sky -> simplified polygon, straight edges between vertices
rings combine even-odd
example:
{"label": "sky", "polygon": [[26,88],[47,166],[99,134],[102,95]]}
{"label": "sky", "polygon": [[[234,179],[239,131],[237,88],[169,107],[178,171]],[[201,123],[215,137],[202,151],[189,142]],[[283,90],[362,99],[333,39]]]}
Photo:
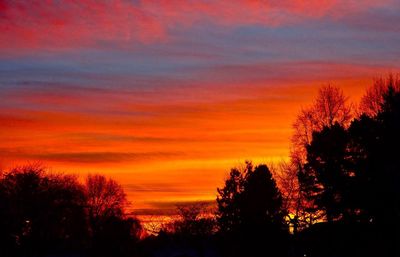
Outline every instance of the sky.
{"label": "sky", "polygon": [[141,211],[168,208],[179,202],[208,201],[216,199],[216,188],[222,186],[230,168],[240,165],[246,160],[268,163],[288,159],[292,124],[300,109],[308,105],[316,95],[320,86],[330,83],[343,89],[351,101],[356,102],[373,78],[400,70],[400,0],[360,1],[353,0],[269,1],[240,0],[234,1],[139,0],[99,1],[92,0],[78,1],[0,1],[0,168],[4,169],[32,162],[41,162],[53,171],[82,176],[100,172],[122,183],[134,210]]}

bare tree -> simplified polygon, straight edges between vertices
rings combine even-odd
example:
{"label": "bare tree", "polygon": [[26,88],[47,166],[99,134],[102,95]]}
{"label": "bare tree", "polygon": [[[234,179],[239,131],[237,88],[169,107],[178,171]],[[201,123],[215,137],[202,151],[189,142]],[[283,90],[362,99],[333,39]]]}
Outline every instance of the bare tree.
{"label": "bare tree", "polygon": [[205,236],[210,235],[216,231],[216,224],[214,215],[211,211],[209,203],[201,202],[186,204],[177,206],[178,215],[178,219],[172,223],[172,230],[176,233],[194,236]]}
{"label": "bare tree", "polygon": [[289,220],[292,224],[295,231],[300,227],[303,227],[311,224],[318,219],[318,215],[312,212],[313,207],[313,203],[306,200],[302,191],[298,178],[299,172],[303,170],[303,166],[306,161],[307,155],[307,151],[306,147],[311,143],[313,133],[321,131],[325,127],[330,127],[337,123],[345,127],[349,125],[353,116],[352,111],[352,105],[348,103],[348,99],[340,88],[328,84],[319,89],[317,97],[311,105],[305,108],[301,109],[293,125],[293,129],[291,153],[291,159],[289,163],[284,163],[279,167],[280,173],[278,178],[283,195],[285,204],[289,211]]}
{"label": "bare tree", "polygon": [[320,88],[317,96],[314,102],[311,106],[302,109],[293,124],[292,148],[291,153],[292,160],[299,162],[304,162],[306,157],[306,145],[310,144],[313,132],[321,131],[326,126],[330,127],[336,123],[346,127],[348,126],[353,116],[352,113],[352,105],[348,103],[348,99],[340,88],[339,88],[329,84]]}
{"label": "bare tree", "polygon": [[166,225],[171,223],[171,218],[170,216],[160,215],[147,215],[145,222],[143,222],[143,219],[141,219],[143,223],[144,229],[145,227],[146,232],[152,235],[159,235],[161,231],[170,231],[168,230],[170,229],[166,228]]}
{"label": "bare tree", "polygon": [[318,130],[318,128],[316,120],[316,116],[312,108],[303,108],[300,112],[293,124],[294,133],[293,131],[292,139],[291,158],[294,162],[299,163],[303,162],[306,158],[306,146],[311,142],[313,130],[314,131]]}
{"label": "bare tree", "polygon": [[348,98],[344,96],[343,92],[340,88],[328,85],[321,88],[314,104],[314,110],[316,117],[317,126],[319,130],[326,126],[331,126],[338,122],[341,125],[348,126],[352,118],[352,114],[351,105],[348,104]]}
{"label": "bare tree", "polygon": [[361,99],[358,112],[360,114],[364,114],[370,117],[373,117],[377,115],[381,109],[384,102],[384,96],[390,86],[397,92],[400,92],[400,79],[399,75],[389,74],[387,78],[379,78],[375,79],[373,85],[367,89],[365,94]]}
{"label": "bare tree", "polygon": [[124,213],[124,209],[128,202],[127,203],[126,195],[122,187],[114,180],[109,178],[109,179],[101,175],[88,175],[86,182],[86,186],[89,212],[91,217],[96,219],[99,218],[105,218],[114,216],[117,217],[122,217]]}
{"label": "bare tree", "polygon": [[293,233],[297,233],[301,229],[311,225],[318,219],[317,214],[310,211],[312,207],[312,203],[306,200],[305,193],[301,187],[298,178],[299,169],[301,169],[301,166],[298,166],[296,162],[291,161],[287,162],[282,160],[278,165],[273,167],[273,172],[282,195],[283,204],[283,208],[287,210],[286,220]]}
{"label": "bare tree", "polygon": [[289,211],[289,213],[294,214],[288,217],[289,220],[298,213],[299,205],[298,201],[300,197],[299,192],[299,186],[297,178],[297,170],[293,162],[287,162],[283,161],[277,166],[268,165],[272,171],[277,182],[279,188],[281,192],[283,201],[283,208]]}

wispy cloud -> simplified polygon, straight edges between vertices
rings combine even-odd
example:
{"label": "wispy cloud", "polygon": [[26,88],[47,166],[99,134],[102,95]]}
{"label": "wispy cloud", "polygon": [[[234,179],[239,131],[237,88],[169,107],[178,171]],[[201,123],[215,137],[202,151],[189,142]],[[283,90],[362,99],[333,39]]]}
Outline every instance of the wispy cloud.
{"label": "wispy cloud", "polygon": [[102,1],[86,0],[84,1],[26,1],[3,1],[1,6],[0,27],[2,32],[0,36],[0,49],[36,49],[40,48],[66,50],[76,47],[82,48],[89,47],[106,48],[112,46],[122,48],[132,48],[136,45],[164,41],[173,38],[170,32],[171,27],[189,28],[200,23],[210,22],[221,26],[230,27],[249,25],[277,26],[294,24],[311,19],[340,19],[344,17],[366,12],[371,8],[378,8],[394,5],[392,0],[378,1],[365,1],[361,4],[357,1],[330,0],[318,1],[244,1],[227,2],[223,1],[166,1],[162,2],[150,0],[132,1]]}
{"label": "wispy cloud", "polygon": [[154,160],[166,159],[178,156],[183,155],[183,153],[171,152],[140,152],[136,153],[124,152],[62,152],[40,153],[34,153],[4,149],[0,153],[6,156],[17,156],[18,158],[42,161],[46,162],[50,162],[73,163],[79,163],[81,164],[90,163],[94,164],[105,163],[134,162],[145,162],[153,159]]}
{"label": "wispy cloud", "polygon": [[[292,122],[299,109],[310,102],[321,84],[331,83],[341,87],[355,101],[373,77],[389,72],[399,72],[400,44],[400,7],[398,0],[366,1],[347,0],[229,1],[154,0],[80,1],[6,1],[0,1],[0,161],[4,167],[37,159],[57,169],[83,174],[93,170],[113,175],[126,186],[129,196],[135,204],[135,208],[162,206],[164,202],[173,202],[215,199],[215,187],[220,184],[229,168],[247,159],[258,161],[288,157]],[[151,203],[152,197],[162,203]]]}

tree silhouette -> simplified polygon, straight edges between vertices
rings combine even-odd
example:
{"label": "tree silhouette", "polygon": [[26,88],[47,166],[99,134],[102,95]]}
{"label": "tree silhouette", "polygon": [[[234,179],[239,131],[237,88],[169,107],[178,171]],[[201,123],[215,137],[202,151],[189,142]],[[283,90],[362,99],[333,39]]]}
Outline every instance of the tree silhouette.
{"label": "tree silhouette", "polygon": [[218,196],[217,200],[218,208],[218,222],[222,232],[230,232],[238,229],[240,230],[244,228],[261,229],[264,227],[274,227],[280,230],[284,228],[284,219],[285,211],[282,207],[282,196],[270,171],[266,165],[259,165],[254,168],[250,162],[246,162],[245,168],[241,170],[237,169],[232,169],[230,173],[230,177],[226,180],[224,188],[218,189]]}
{"label": "tree silhouette", "polygon": [[279,163],[274,174],[277,180],[278,186],[282,195],[283,205],[283,209],[287,211],[286,220],[288,224],[292,229],[292,233],[297,234],[301,229],[313,224],[314,218],[319,219],[316,215],[317,207],[313,205],[313,202],[309,201],[309,195],[304,183],[300,184],[299,181],[299,174],[303,174],[302,167],[292,161],[288,162],[283,162]]}
{"label": "tree silhouette", "polygon": [[290,163],[281,167],[281,173],[279,177],[282,192],[285,197],[284,199],[290,212],[289,220],[294,229],[294,232],[311,225],[321,218],[321,213],[318,208],[312,200],[314,193],[309,186],[311,181],[306,182],[313,177],[306,174],[305,164],[307,160],[307,146],[312,143],[313,133],[319,132],[325,127],[330,127],[337,123],[344,127],[348,126],[352,117],[352,108],[342,90],[340,88],[327,84],[329,85],[321,87],[315,100],[310,106],[302,109],[293,124],[292,145],[290,151]]}
{"label": "tree silhouette", "polygon": [[125,208],[127,204],[126,195],[122,187],[114,180],[101,175],[88,175],[85,186],[86,186],[87,201],[92,239],[92,254],[95,256],[128,256],[132,254],[134,244],[138,240],[142,230],[140,223],[137,219],[131,217],[126,219]]}
{"label": "tree silhouette", "polygon": [[97,175],[88,175],[86,182],[86,187],[90,217],[95,220],[108,218],[109,217],[122,217],[124,213],[124,209],[127,203],[126,196],[124,192],[122,187],[115,181],[109,178],[108,179],[104,176],[96,174]]}
{"label": "tree silhouette", "polygon": [[227,242],[227,245],[236,245],[229,248],[227,255],[234,256],[239,256],[243,255],[252,256],[258,256],[270,253],[275,255],[282,250],[279,246],[284,242],[287,229],[284,219],[286,212],[282,207],[282,196],[270,171],[266,165],[259,165],[254,168],[250,162],[246,162],[245,168],[241,169],[232,169],[230,173],[230,177],[226,180],[224,188],[218,190],[218,196],[217,200],[218,208],[218,220],[221,231],[225,236],[230,236],[235,243]]}
{"label": "tree silhouette", "polygon": [[317,96],[312,105],[306,108],[302,109],[293,124],[294,133],[292,137],[292,151],[291,156],[294,161],[302,163],[306,160],[306,146],[311,143],[313,132],[321,131],[325,127],[330,127],[337,123],[345,127],[349,124],[352,118],[352,108],[343,92],[340,88],[328,84],[328,85],[320,88]]}
{"label": "tree silhouette", "polygon": [[359,111],[360,115],[365,115],[371,117],[375,117],[378,113],[382,111],[382,108],[384,104],[384,97],[390,87],[395,92],[400,92],[400,79],[398,75],[394,76],[393,74],[389,74],[386,78],[382,78],[375,79],[373,85],[367,89],[360,102]]}
{"label": "tree silhouette", "polygon": [[8,253],[5,255],[28,255],[42,254],[52,251],[71,251],[79,249],[83,247],[87,233],[87,226],[85,212],[85,196],[83,188],[77,181],[75,177],[64,175],[52,175],[46,174],[43,167],[36,165],[30,165],[15,168],[3,174],[0,181],[0,218],[2,251]]}
{"label": "tree silhouette", "polygon": [[240,226],[241,222],[240,210],[238,202],[239,202],[239,198],[244,188],[245,174],[251,171],[253,167],[250,162],[246,162],[245,168],[240,170],[236,168],[231,169],[229,177],[225,182],[225,187],[216,189],[218,193],[217,202],[218,207],[217,218],[218,224],[222,232],[231,232],[236,230]]}
{"label": "tree silhouette", "polygon": [[190,237],[195,236],[202,237],[211,236],[215,231],[216,226],[214,218],[211,215],[209,208],[207,208],[207,203],[198,202],[200,203],[185,204],[177,206],[178,214],[179,218],[173,222],[172,226],[173,228],[173,232],[182,236]]}
{"label": "tree silhouette", "polygon": [[400,144],[400,91],[393,85],[393,81],[390,76],[386,81],[385,88],[382,93],[382,99],[379,110],[375,116],[370,116],[368,113],[355,120],[349,130],[352,135],[354,151],[363,154],[357,158],[357,168],[362,171],[363,178],[361,191],[363,196],[360,200],[365,212],[366,219],[369,219],[379,224],[383,227],[394,227],[399,226],[400,214],[400,192],[399,188],[400,180],[400,164],[398,148]]}
{"label": "tree silhouette", "polygon": [[348,196],[347,192],[349,189],[351,177],[354,176],[351,169],[352,165],[352,159],[350,154],[347,150],[349,141],[346,129],[337,123],[330,127],[325,127],[322,131],[314,133],[312,142],[307,148],[307,162],[303,173],[299,177],[302,184],[307,187],[308,196],[309,200],[314,201],[319,210],[323,210],[329,223],[335,219],[342,218],[347,215],[346,197]]}
{"label": "tree silhouette", "polygon": [[254,230],[273,231],[278,232],[286,229],[284,220],[285,212],[282,208],[282,197],[274,179],[273,179],[272,174],[266,165],[259,165],[253,170],[249,170],[245,175],[244,187],[239,198],[239,206],[242,223],[243,226]]}

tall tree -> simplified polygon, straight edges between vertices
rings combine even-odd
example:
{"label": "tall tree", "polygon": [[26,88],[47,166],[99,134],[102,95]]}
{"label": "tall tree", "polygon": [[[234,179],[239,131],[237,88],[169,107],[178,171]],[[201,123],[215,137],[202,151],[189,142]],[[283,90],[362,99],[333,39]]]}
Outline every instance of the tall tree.
{"label": "tall tree", "polygon": [[217,211],[217,220],[219,227],[222,232],[230,232],[237,229],[241,223],[240,211],[238,203],[240,195],[243,191],[244,185],[245,174],[252,170],[252,165],[250,162],[246,162],[246,166],[242,169],[234,168],[230,170],[229,178],[225,182],[224,188],[218,188],[217,191],[218,194],[217,199],[218,210]]}
{"label": "tall tree", "polygon": [[375,114],[371,115],[368,111],[352,121],[350,127],[346,128],[338,123],[332,126],[327,126],[318,132],[314,132],[312,141],[307,147],[307,161],[302,172],[299,172],[299,182],[307,194],[307,198],[314,202],[317,209],[325,211],[328,222],[339,219],[355,220],[370,223],[383,223],[391,219],[398,220],[400,213],[400,191],[397,186],[400,182],[400,163],[397,149],[400,144],[400,92],[396,87],[393,77],[389,76],[386,80],[381,80],[382,95],[375,99],[381,99]]}
{"label": "tall tree", "polygon": [[393,81],[390,76],[386,81],[385,88],[382,93],[382,101],[378,113],[374,116],[362,116],[353,123],[351,129],[357,151],[364,153],[359,160],[359,166],[364,170],[365,179],[368,183],[364,192],[368,195],[370,199],[364,201],[369,210],[368,212],[372,219],[383,224],[389,220],[396,221],[400,219],[400,191],[398,186],[400,183],[400,162],[398,149],[400,144],[400,91],[393,85]]}
{"label": "tall tree", "polygon": [[241,217],[244,226],[248,228],[279,232],[280,231],[285,230],[285,224],[284,220],[285,212],[282,207],[282,197],[270,170],[266,165],[259,165],[245,174],[245,178],[244,187],[239,199],[239,205]]}
{"label": "tall tree", "polygon": [[111,178],[107,178],[101,175],[89,175],[86,180],[86,184],[87,204],[89,212],[89,220],[90,220],[92,252],[94,256],[131,256],[136,241],[142,230],[140,223],[136,218],[126,217],[126,213],[125,209],[127,205],[126,195],[121,185]]}
{"label": "tall tree", "polygon": [[330,127],[325,127],[322,131],[314,133],[312,142],[307,148],[307,162],[303,173],[299,177],[302,184],[308,188],[306,189],[309,199],[315,203],[319,210],[323,210],[328,221],[332,221],[335,219],[342,218],[347,215],[347,208],[346,203],[347,191],[349,187],[350,180],[353,175],[351,170],[352,164],[351,154],[348,151],[349,138],[346,129],[337,123]]}
{"label": "tall tree", "polygon": [[[302,184],[313,177],[306,175],[307,171],[304,166],[307,160],[307,146],[311,144],[314,132],[319,132],[325,127],[330,127],[337,123],[344,127],[348,126],[352,117],[352,105],[348,103],[348,99],[340,88],[331,85],[327,85],[320,88],[317,96],[313,103],[308,107],[302,109],[293,124],[293,129],[290,164],[283,168],[279,179],[286,182],[281,184],[283,186],[291,186],[287,188],[282,187],[281,190],[286,197],[285,202],[289,203],[288,210],[291,211],[290,217],[290,221],[295,230],[308,226],[321,218],[321,214],[313,201],[311,201],[313,192],[309,188],[310,183]],[[293,189],[297,190],[294,193]]]}
{"label": "tall tree", "polygon": [[226,180],[224,188],[218,190],[218,196],[217,200],[218,208],[218,221],[222,231],[227,232],[236,230],[249,229],[257,230],[264,228],[279,230],[284,229],[285,224],[284,219],[285,211],[282,207],[282,196],[270,171],[266,165],[259,165],[254,168],[250,162],[247,162],[245,168],[240,171],[239,169],[232,169],[229,178]]}
{"label": "tall tree", "polygon": [[353,116],[352,113],[352,106],[348,103],[348,99],[340,88],[329,84],[319,89],[318,94],[312,105],[306,108],[302,109],[293,124],[294,133],[292,137],[292,159],[297,162],[304,162],[306,158],[306,146],[311,143],[313,132],[320,131],[325,127],[329,127],[337,123],[344,127],[348,126]]}
{"label": "tall tree", "polygon": [[230,175],[225,184],[224,188],[218,190],[218,222],[222,233],[229,238],[227,244],[227,256],[264,256],[268,254],[275,256],[279,256],[285,251],[281,248],[285,243],[286,236],[288,231],[284,218],[286,214],[282,204],[282,196],[270,171],[266,165],[259,165],[255,167],[248,161],[244,169],[232,169]]}

